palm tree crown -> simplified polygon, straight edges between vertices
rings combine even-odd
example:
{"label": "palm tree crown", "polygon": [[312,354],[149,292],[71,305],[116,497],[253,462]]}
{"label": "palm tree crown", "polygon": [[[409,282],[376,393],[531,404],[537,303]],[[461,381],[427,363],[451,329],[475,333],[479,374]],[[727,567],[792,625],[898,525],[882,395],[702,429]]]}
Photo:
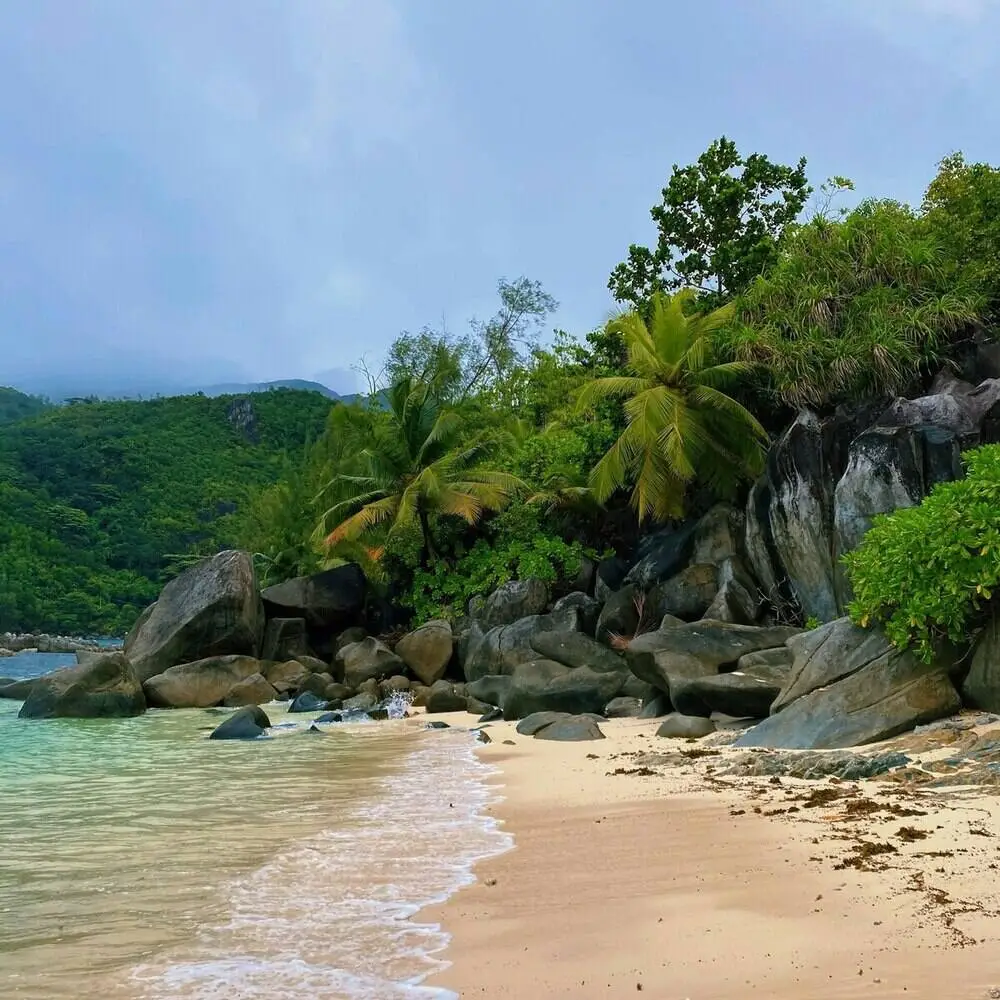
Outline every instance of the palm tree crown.
{"label": "palm tree crown", "polygon": [[337,523],[325,538],[328,546],[352,540],[380,526],[386,528],[388,535],[418,526],[423,540],[423,562],[434,556],[431,516],[457,516],[474,525],[485,512],[499,510],[521,485],[515,477],[478,467],[490,450],[483,444],[461,447],[461,420],[456,413],[442,410],[431,385],[406,376],[394,383],[386,393],[387,418],[376,426],[370,445],[358,454],[359,473],[337,475],[329,487],[351,494],[324,513],[322,524]]}
{"label": "palm tree crown", "polygon": [[633,311],[612,321],[610,327],[621,335],[626,349],[628,375],[600,378],[589,383],[582,389],[579,404],[582,408],[608,397],[623,398],[627,427],[592,471],[590,481],[598,500],[604,502],[618,489],[632,484],[631,499],[641,521],[648,517],[661,521],[682,515],[686,486],[697,478],[723,496],[731,495],[742,478],[755,475],[762,466],[766,433],[755,417],[724,391],[751,370],[744,362],[715,363],[712,334],[731,319],[731,306],[700,316],[686,316],[685,308],[695,293],[687,289],[672,296],[657,293],[652,300],[649,319]]}

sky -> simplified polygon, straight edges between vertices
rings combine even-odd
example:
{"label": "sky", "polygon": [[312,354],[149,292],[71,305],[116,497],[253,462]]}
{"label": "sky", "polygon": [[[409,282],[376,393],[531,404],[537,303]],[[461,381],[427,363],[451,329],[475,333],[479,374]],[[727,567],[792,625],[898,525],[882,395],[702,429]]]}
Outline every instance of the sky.
{"label": "sky", "polygon": [[632,242],[654,242],[649,212],[675,163],[690,163],[720,134],[786,164],[806,155],[814,184],[835,173],[853,178],[858,193],[918,201],[941,156],[960,149],[971,159],[1000,163],[1000,0],[316,0],[36,0],[0,5],[0,383],[38,390],[56,377],[142,386],[319,377],[350,392],[359,359],[375,367],[399,332],[432,326],[457,332],[495,310],[497,280],[524,275],[539,281],[561,304],[550,324],[583,335],[612,309],[606,278]]}

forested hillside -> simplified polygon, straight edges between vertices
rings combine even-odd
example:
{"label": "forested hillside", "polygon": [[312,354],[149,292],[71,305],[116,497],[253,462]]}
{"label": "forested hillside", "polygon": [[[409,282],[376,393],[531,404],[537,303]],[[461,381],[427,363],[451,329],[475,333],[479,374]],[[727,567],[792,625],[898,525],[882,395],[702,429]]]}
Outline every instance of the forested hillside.
{"label": "forested hillside", "polygon": [[279,479],[287,461],[298,456],[306,442],[322,434],[332,403],[318,393],[277,390],[248,397],[172,397],[146,401],[82,402],[44,409],[0,428],[0,629],[121,634],[157,593],[165,578],[188,558],[239,542],[247,498],[256,490]]}
{"label": "forested hillside", "polygon": [[38,397],[25,394],[15,389],[0,386],[0,426],[22,419],[40,412],[47,407],[46,402]]}

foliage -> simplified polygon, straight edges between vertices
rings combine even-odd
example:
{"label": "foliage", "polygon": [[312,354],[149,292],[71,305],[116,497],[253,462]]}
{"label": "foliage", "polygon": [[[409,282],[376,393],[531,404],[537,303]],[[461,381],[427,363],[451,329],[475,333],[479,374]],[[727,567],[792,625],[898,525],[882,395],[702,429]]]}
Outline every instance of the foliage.
{"label": "foliage", "polygon": [[501,585],[515,579],[539,578],[551,584],[573,579],[579,571],[586,550],[579,541],[569,542],[545,530],[539,511],[530,507],[513,507],[490,522],[484,535],[467,551],[461,549],[453,559],[439,559],[428,568],[415,571],[406,602],[413,609],[417,623],[437,618],[457,618],[464,614],[470,598],[486,595]]}
{"label": "foliage", "polygon": [[277,390],[252,396],[255,441],[232,424],[229,411],[235,397],[175,397],[144,401],[86,402],[49,409],[0,429],[0,629],[122,634],[165,582],[191,555],[208,554],[239,543],[252,490],[278,480],[287,454],[300,452],[309,437],[318,437],[332,403],[317,393]]}
{"label": "foliage", "polygon": [[457,413],[442,408],[432,385],[407,376],[394,383],[387,392],[388,419],[374,425],[372,440],[358,455],[359,472],[339,472],[332,484],[352,486],[352,495],[334,504],[323,515],[322,524],[333,527],[326,539],[329,545],[353,541],[368,532],[386,526],[386,537],[418,525],[422,541],[421,564],[426,565],[436,554],[431,523],[432,517],[457,517],[473,525],[487,512],[499,510],[520,485],[513,475],[480,467],[489,450],[485,443],[462,444],[462,422]]}
{"label": "foliage", "polygon": [[900,647],[913,646],[924,659],[930,659],[940,639],[961,642],[968,640],[981,619],[983,607],[1000,585],[1000,445],[988,445],[965,454],[967,478],[937,485],[919,506],[903,509],[878,517],[858,548],[844,558],[855,596],[850,608],[851,617],[861,626],[880,624],[890,639]]}
{"label": "foliage", "polygon": [[944,158],[923,199],[923,217],[928,230],[957,260],[964,279],[986,300],[990,317],[994,321],[1000,318],[1000,169],[984,163],[967,163],[960,152]]}
{"label": "foliage", "polygon": [[789,238],[779,260],[769,274],[758,279],[737,303],[736,321],[721,337],[721,348],[737,360],[758,363],[758,371],[768,373],[767,389],[791,406],[830,407],[838,403],[898,394],[931,365],[945,357],[954,338],[981,314],[981,300],[960,280],[953,262],[941,244],[928,235],[913,212],[899,203],[868,201],[837,222],[819,216]]}
{"label": "foliage", "polygon": [[6,387],[0,387],[0,426],[32,416],[44,410],[48,405],[45,400],[38,397],[25,394],[15,389]]}
{"label": "foliage", "polygon": [[684,314],[694,295],[689,289],[670,297],[656,292],[648,322],[636,311],[612,321],[623,337],[628,352],[627,375],[602,377],[586,384],[580,396],[581,407],[609,397],[625,398],[626,428],[591,473],[591,483],[598,501],[605,501],[617,490],[632,485],[631,500],[641,522],[648,517],[664,520],[682,515],[685,489],[697,479],[720,496],[731,496],[741,480],[757,474],[762,466],[766,434],[751,413],[724,391],[749,372],[749,366],[741,362],[715,363],[712,336],[730,318],[731,310],[724,307],[701,317]]}
{"label": "foliage", "polygon": [[732,141],[724,136],[710,144],[695,164],[681,167],[675,164],[659,205],[650,211],[659,235],[654,249],[632,244],[627,260],[613,269],[608,286],[617,301],[641,308],[655,292],[691,287],[706,294],[705,306],[720,305],[744,289],[773,263],[786,228],[798,217],[811,191],[806,178],[804,157],[793,167],[776,164],[758,152],[743,158]]}

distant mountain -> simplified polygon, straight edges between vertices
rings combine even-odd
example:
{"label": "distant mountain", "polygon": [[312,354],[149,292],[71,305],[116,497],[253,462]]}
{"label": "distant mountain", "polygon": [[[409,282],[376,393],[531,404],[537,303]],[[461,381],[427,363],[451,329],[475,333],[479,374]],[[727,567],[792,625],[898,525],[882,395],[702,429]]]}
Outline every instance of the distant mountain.
{"label": "distant mountain", "polygon": [[288,379],[256,383],[222,383],[205,387],[198,387],[188,390],[193,393],[200,392],[207,396],[212,397],[223,395],[240,395],[265,391],[282,388],[317,392],[332,400],[341,400],[342,396],[325,385],[315,381],[299,379]]}
{"label": "distant mountain", "polygon": [[41,398],[23,393],[16,389],[8,387],[0,387],[0,425],[14,422],[33,415],[45,409],[48,404]]}

